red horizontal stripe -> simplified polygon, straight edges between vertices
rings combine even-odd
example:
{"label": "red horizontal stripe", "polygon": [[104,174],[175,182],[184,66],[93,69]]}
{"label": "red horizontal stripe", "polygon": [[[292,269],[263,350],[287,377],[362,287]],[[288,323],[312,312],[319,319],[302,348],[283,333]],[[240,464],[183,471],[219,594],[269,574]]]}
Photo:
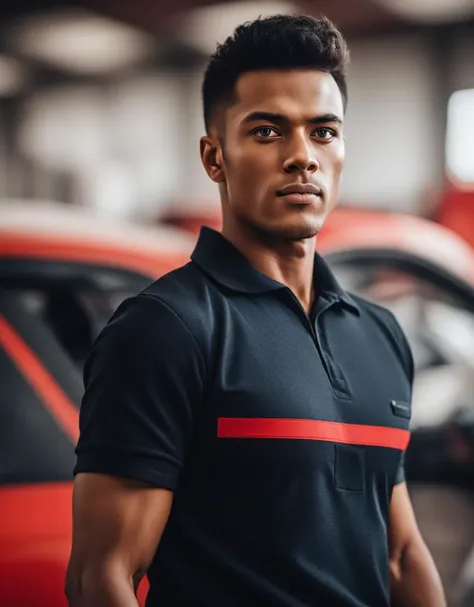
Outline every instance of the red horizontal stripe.
{"label": "red horizontal stripe", "polygon": [[218,418],[218,438],[269,439],[297,439],[323,441],[348,444],[384,447],[398,449],[405,451],[409,442],[410,432],[406,430],[388,427],[342,423],[326,421],[297,419],[257,418]]}

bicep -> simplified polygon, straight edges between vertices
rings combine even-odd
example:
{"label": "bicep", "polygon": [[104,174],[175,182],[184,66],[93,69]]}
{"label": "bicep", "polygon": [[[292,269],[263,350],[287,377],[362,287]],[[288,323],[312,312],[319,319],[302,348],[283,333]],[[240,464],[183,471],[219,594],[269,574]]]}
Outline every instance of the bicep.
{"label": "bicep", "polygon": [[83,571],[95,571],[102,570],[107,566],[118,568],[124,573],[138,581],[145,572],[152,560],[169,516],[173,495],[171,491],[145,485],[134,481],[101,474],[78,474],[74,483],[73,512],[73,544],[71,558],[71,567]]}

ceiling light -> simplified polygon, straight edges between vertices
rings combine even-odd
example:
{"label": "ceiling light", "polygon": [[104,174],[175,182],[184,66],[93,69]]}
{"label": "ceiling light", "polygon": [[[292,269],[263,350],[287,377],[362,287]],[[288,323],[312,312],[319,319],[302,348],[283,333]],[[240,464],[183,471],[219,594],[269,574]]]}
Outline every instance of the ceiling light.
{"label": "ceiling light", "polygon": [[184,43],[207,55],[213,53],[217,44],[222,42],[231,35],[236,27],[242,23],[262,17],[278,14],[285,14],[298,12],[297,7],[294,3],[276,0],[263,1],[238,1],[201,8],[189,11],[179,19],[178,36]]}
{"label": "ceiling light", "polygon": [[148,57],[154,52],[155,44],[153,37],[127,26],[85,11],[68,11],[62,11],[35,17],[28,17],[10,30],[9,42],[23,54],[61,69],[81,74],[96,74],[117,71],[138,63]]}
{"label": "ceiling light", "polygon": [[8,57],[0,55],[0,97],[3,97],[15,94],[22,88],[26,80],[26,71],[18,61]]}
{"label": "ceiling light", "polygon": [[392,11],[410,20],[426,23],[441,23],[451,21],[457,21],[468,17],[474,15],[474,5],[473,0],[378,0],[379,3],[384,5]]}

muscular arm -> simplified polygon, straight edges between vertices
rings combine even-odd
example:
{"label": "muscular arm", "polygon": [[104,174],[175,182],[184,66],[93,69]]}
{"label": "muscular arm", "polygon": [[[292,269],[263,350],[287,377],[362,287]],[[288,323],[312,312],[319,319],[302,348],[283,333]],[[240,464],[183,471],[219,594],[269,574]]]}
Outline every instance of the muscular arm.
{"label": "muscular arm", "polygon": [[391,503],[389,521],[389,540],[392,607],[443,607],[447,605],[439,576],[431,556],[422,538],[416,522],[405,482],[394,487]]}
{"label": "muscular arm", "polygon": [[201,403],[204,383],[205,363],[200,347],[180,316],[165,302],[149,294],[141,294],[124,302],[98,337],[85,366],[85,391],[80,412],[80,434],[75,471],[73,527],[73,544],[66,585],[70,607],[138,607],[135,590],[153,558],[169,515],[173,494],[186,461],[186,456],[193,433],[194,412]]}
{"label": "muscular arm", "polygon": [[164,489],[154,488],[134,481],[101,474],[79,474],[75,479],[73,510],[73,543],[66,581],[66,593],[70,607],[138,607],[136,589],[152,560],[168,518],[172,502],[172,492]]}

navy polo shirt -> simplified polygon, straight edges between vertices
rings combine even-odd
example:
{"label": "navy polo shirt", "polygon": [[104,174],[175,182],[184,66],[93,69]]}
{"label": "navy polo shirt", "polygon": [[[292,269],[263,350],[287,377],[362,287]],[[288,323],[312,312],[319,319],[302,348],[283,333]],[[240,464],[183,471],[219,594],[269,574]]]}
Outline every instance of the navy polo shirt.
{"label": "navy polo shirt", "polygon": [[96,341],[85,368],[85,391],[80,418],[81,431],[75,472],[96,472],[131,478],[175,491],[171,514],[148,574],[150,585],[148,607],[329,607],[388,607],[390,603],[387,531],[390,499],[394,485],[403,480],[403,455],[408,443],[413,363],[408,343],[391,312],[343,291],[321,257],[315,256],[316,301],[308,317],[289,288],[256,271],[222,235],[204,228],[190,263],[160,279],[141,294],[123,303]]}

